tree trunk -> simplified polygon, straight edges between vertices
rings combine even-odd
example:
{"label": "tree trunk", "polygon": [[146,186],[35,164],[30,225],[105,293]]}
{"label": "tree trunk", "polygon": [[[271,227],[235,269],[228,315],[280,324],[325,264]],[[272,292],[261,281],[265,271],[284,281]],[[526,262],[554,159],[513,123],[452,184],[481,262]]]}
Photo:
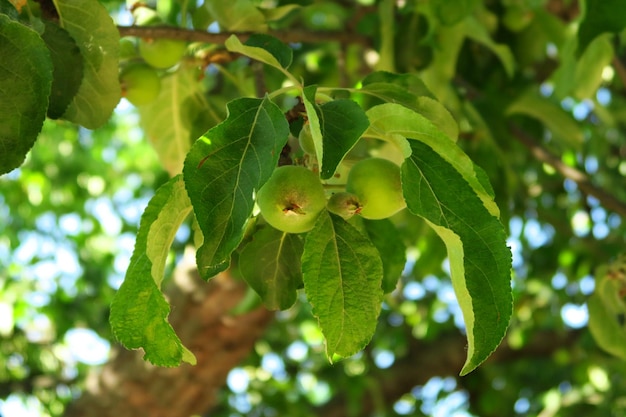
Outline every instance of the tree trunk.
{"label": "tree trunk", "polygon": [[193,254],[186,253],[175,272],[173,281],[166,292],[172,306],[170,321],[185,346],[195,354],[198,362],[195,366],[184,364],[175,368],[161,368],[153,366],[143,360],[141,352],[115,348],[109,362],[88,378],[86,388],[81,397],[66,408],[65,417],[127,417],[186,417],[203,412],[214,405],[219,389],[224,385],[228,372],[250,353],[256,340],[261,337],[274,314],[264,309],[257,309],[243,315],[233,316],[228,312],[240,302],[246,290],[244,283],[234,280],[226,273],[219,274],[207,284],[198,275]]}

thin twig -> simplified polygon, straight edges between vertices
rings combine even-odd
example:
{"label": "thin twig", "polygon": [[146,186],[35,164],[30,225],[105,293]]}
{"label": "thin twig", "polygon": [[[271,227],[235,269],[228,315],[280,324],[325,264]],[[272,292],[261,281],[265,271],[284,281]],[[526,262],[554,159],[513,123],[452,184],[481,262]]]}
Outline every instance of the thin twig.
{"label": "thin twig", "polygon": [[[160,26],[118,26],[118,30],[121,36],[130,36],[146,38],[164,38],[181,40],[189,42],[201,42],[217,44],[222,44],[233,34],[238,36],[240,40],[244,41],[253,33],[247,32],[231,32],[211,33],[200,30],[194,30],[176,27]],[[354,33],[346,32],[317,32],[298,30],[290,30],[288,31],[270,31],[269,34],[286,43],[309,43],[338,42],[342,44],[359,44],[367,47],[371,47],[371,39]]]}
{"label": "thin twig", "polygon": [[574,168],[563,163],[559,158],[552,154],[538,143],[533,137],[514,124],[509,126],[514,138],[528,148],[537,160],[548,164],[554,168],[560,175],[575,182],[581,191],[594,197],[607,209],[613,211],[626,219],[626,203],[617,199],[610,193],[592,183],[586,174]]}

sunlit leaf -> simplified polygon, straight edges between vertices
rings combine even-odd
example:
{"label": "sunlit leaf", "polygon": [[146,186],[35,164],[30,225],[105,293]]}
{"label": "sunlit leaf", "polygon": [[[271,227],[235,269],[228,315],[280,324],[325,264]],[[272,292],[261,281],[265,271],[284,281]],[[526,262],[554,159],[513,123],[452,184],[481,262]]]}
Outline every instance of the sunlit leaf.
{"label": "sunlit leaf", "polygon": [[326,341],[326,352],[330,359],[335,354],[346,357],[356,353],[368,343],[374,333],[380,311],[383,293],[381,286],[383,275],[382,261],[375,246],[363,235],[339,216],[324,212],[319,216],[314,229],[307,234],[302,259],[303,278],[306,295],[313,308],[313,314],[317,317]]}
{"label": "sunlit leaf", "polygon": [[44,42],[36,32],[24,25],[4,15],[0,15],[0,114],[2,118],[0,125],[0,174],[6,173],[21,165],[27,153],[33,145],[45,119],[53,77],[53,67],[49,52]]}
{"label": "sunlit leaf", "polygon": [[158,189],[146,208],[142,217],[134,251],[123,283],[117,292],[111,306],[110,321],[113,332],[119,341],[127,348],[134,349],[142,348],[145,352],[145,359],[156,365],[163,366],[178,366],[183,359],[195,363],[195,358],[184,346],[167,320],[170,308],[160,289],[168,254],[178,228],[191,212],[192,208],[181,175],[173,178]]}
{"label": "sunlit leaf", "polygon": [[511,253],[506,244],[505,230],[498,218],[488,211],[474,189],[457,169],[427,144],[419,140],[410,140],[412,154],[402,166],[403,189],[408,209],[426,220],[442,239],[447,247],[453,286],[464,317],[468,341],[467,360],[460,374],[466,374],[472,371],[492,353],[504,337],[512,311],[511,278]]}
{"label": "sunlit leaf", "polygon": [[489,212],[495,216],[499,216],[499,210],[492,197],[493,190],[485,189],[484,183],[484,175],[477,174],[474,163],[461,149],[455,142],[435,126],[432,122],[421,115],[401,105],[389,103],[371,108],[366,112],[371,124],[367,134],[397,144],[399,150],[406,158],[413,152],[405,138],[419,139],[433,149],[459,172],[477,193],[479,197]]}
{"label": "sunlit leaf", "polygon": [[146,135],[154,147],[164,168],[172,176],[181,172],[184,160],[193,142],[198,137],[190,137],[194,127],[195,117],[202,111],[206,112],[206,103],[198,91],[201,84],[195,68],[184,67],[169,75],[162,78],[160,94],[154,102],[139,107],[138,109],[141,119],[141,124]]}
{"label": "sunlit leaf", "polygon": [[282,70],[284,70],[283,63],[290,63],[292,59],[286,57],[292,52],[287,46],[283,45],[283,47],[289,49],[289,53],[282,48],[277,48],[277,44],[273,42],[267,45],[271,47],[269,50],[257,45],[253,41],[252,45],[242,44],[238,38],[234,35],[226,40],[225,45],[228,50],[232,52],[236,52],[249,57],[263,63]]}
{"label": "sunlit leaf", "polygon": [[118,77],[119,32],[104,6],[95,0],[53,0],[60,18],[60,24],[71,36],[76,41],[84,60],[84,76],[79,89],[62,118],[92,129],[99,127],[108,120],[121,97],[121,90]]}
{"label": "sunlit leaf", "polygon": [[267,98],[263,99],[241,98],[228,103],[228,116],[225,121],[211,129],[194,143],[185,161],[183,172],[186,185],[204,240],[197,253],[197,259],[200,272],[204,278],[209,278],[228,267],[231,254],[242,240],[245,227],[254,207],[254,194],[269,178],[277,164],[280,153],[287,140],[289,132],[287,121],[279,108]]}

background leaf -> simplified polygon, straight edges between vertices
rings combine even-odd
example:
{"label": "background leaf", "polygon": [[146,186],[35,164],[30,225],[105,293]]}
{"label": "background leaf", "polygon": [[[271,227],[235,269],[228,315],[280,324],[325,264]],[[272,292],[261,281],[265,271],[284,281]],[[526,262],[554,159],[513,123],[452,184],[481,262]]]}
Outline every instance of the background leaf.
{"label": "background leaf", "polygon": [[265,22],[265,17],[262,12],[258,9],[252,1],[248,0],[233,0],[229,1],[217,0],[206,0],[205,5],[211,14],[217,21],[222,29],[230,31],[251,32],[263,32],[267,30],[267,26]]}
{"label": "background leaf", "polygon": [[90,129],[96,128],[105,123],[120,100],[121,92],[118,76],[119,33],[106,9],[97,0],[53,0],[59,15],[61,27],[68,31],[71,36],[76,42],[84,59],[84,76],[77,94],[62,117]]}
{"label": "background leaf", "polygon": [[184,347],[167,320],[170,311],[170,307],[160,290],[166,259],[178,228],[190,213],[192,208],[181,175],[171,179],[158,189],[146,208],[142,217],[134,251],[123,283],[114,297],[111,307],[110,321],[112,330],[120,342],[129,349],[143,348],[145,352],[145,359],[156,365],[163,366],[178,366],[182,360],[194,361],[193,356]]}
{"label": "background leaf", "polygon": [[330,359],[335,354],[347,357],[357,352],[369,342],[376,328],[377,319],[380,312],[383,294],[381,283],[383,274],[382,263],[377,250],[372,243],[352,226],[340,217],[324,211],[319,217],[313,230],[306,235],[302,264],[304,286],[307,297],[312,306],[326,340],[326,352]]}
{"label": "background leaf", "polygon": [[20,166],[26,155],[33,145],[45,119],[53,76],[53,68],[49,52],[44,42],[36,32],[20,23],[12,20],[7,16],[0,14],[0,114],[2,118],[0,125],[0,174],[4,174]]}
{"label": "background leaf", "polygon": [[583,4],[585,9],[585,13],[578,32],[578,54],[582,54],[583,52],[595,37],[606,32],[618,33],[626,27],[626,19],[623,18],[626,16],[626,2],[619,0],[586,0]]}
{"label": "background leaf", "polygon": [[67,31],[50,21],[45,21],[45,30],[42,37],[48,48],[54,69],[53,74],[52,90],[50,96],[50,102],[47,113],[48,117],[56,119],[62,116],[66,111],[68,106],[78,91],[83,77],[83,68],[84,64],[82,55],[76,43]]}
{"label": "background leaf", "polygon": [[303,248],[303,242],[298,234],[289,234],[281,232],[271,227],[264,227],[254,233],[252,239],[242,250],[239,257],[239,267],[242,275],[246,281],[258,294],[267,308],[273,310],[284,310],[289,308],[295,303],[297,296],[297,289],[302,286],[302,276],[300,264]]}
{"label": "background leaf", "polygon": [[506,233],[500,221],[487,210],[472,188],[458,171],[429,146],[423,142],[411,140],[412,155],[402,166],[403,189],[408,209],[428,221],[447,246],[453,286],[464,317],[468,340],[468,355],[461,374],[467,374],[485,360],[497,347],[505,334],[512,311],[511,281],[511,254],[506,244]]}
{"label": "background leaf", "polygon": [[288,138],[289,131],[287,122],[281,110],[267,98],[263,99],[241,98],[228,103],[228,116],[225,121],[211,129],[193,145],[185,161],[183,172],[185,181],[198,223],[204,236],[204,241],[197,254],[199,269],[203,277],[208,278],[223,270],[229,265],[230,255],[241,242],[245,226],[252,212],[254,201],[253,195],[269,178],[277,164],[280,153]]}
{"label": "background leaf", "polygon": [[507,114],[523,114],[539,120],[541,122],[554,133],[555,139],[564,144],[567,148],[578,149],[581,147],[583,140],[583,133],[580,127],[576,122],[574,118],[559,106],[548,98],[542,97],[537,93],[533,91],[528,91],[527,93],[519,96],[507,109]]}
{"label": "background leaf", "polygon": [[204,98],[198,92],[200,82],[195,68],[181,67],[177,71],[162,78],[160,94],[156,100],[151,103],[138,108],[141,119],[141,124],[148,138],[154,147],[164,168],[173,176],[181,172],[184,160],[195,138],[191,136],[196,114],[208,111]]}

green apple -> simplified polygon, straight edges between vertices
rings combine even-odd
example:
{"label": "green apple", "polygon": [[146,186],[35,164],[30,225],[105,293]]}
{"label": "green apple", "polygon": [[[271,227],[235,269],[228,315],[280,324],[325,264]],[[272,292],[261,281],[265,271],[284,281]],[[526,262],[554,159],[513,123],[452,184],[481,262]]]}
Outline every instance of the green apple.
{"label": "green apple", "polygon": [[401,181],[400,167],[387,159],[377,158],[369,158],[357,162],[352,168],[349,173],[346,186],[346,191],[356,195],[361,205],[360,216],[369,219],[381,219],[389,217],[407,206],[403,196]]}
{"label": "green apple", "polygon": [[317,174],[304,167],[288,165],[276,168],[274,172],[270,178],[257,193],[257,203],[263,217],[270,225],[279,230],[289,233],[303,233],[312,229],[319,214],[325,207],[326,202],[324,190]]}
{"label": "green apple", "polygon": [[353,216],[360,213],[362,209],[361,204],[357,196],[354,194],[346,192],[339,192],[332,195],[327,202],[327,209],[331,212],[340,216],[346,220],[350,219]]}
{"label": "green apple", "polygon": [[159,76],[155,69],[150,66],[140,62],[134,62],[124,67],[121,72],[119,77],[122,90],[122,96],[136,106],[145,105],[155,100],[159,94],[161,86],[161,81]]}
{"label": "green apple", "polygon": [[163,69],[168,68],[178,63],[185,53],[187,46],[184,41],[161,38],[153,39],[146,39],[142,38],[139,42],[139,53],[144,60],[150,65],[156,68]]}

